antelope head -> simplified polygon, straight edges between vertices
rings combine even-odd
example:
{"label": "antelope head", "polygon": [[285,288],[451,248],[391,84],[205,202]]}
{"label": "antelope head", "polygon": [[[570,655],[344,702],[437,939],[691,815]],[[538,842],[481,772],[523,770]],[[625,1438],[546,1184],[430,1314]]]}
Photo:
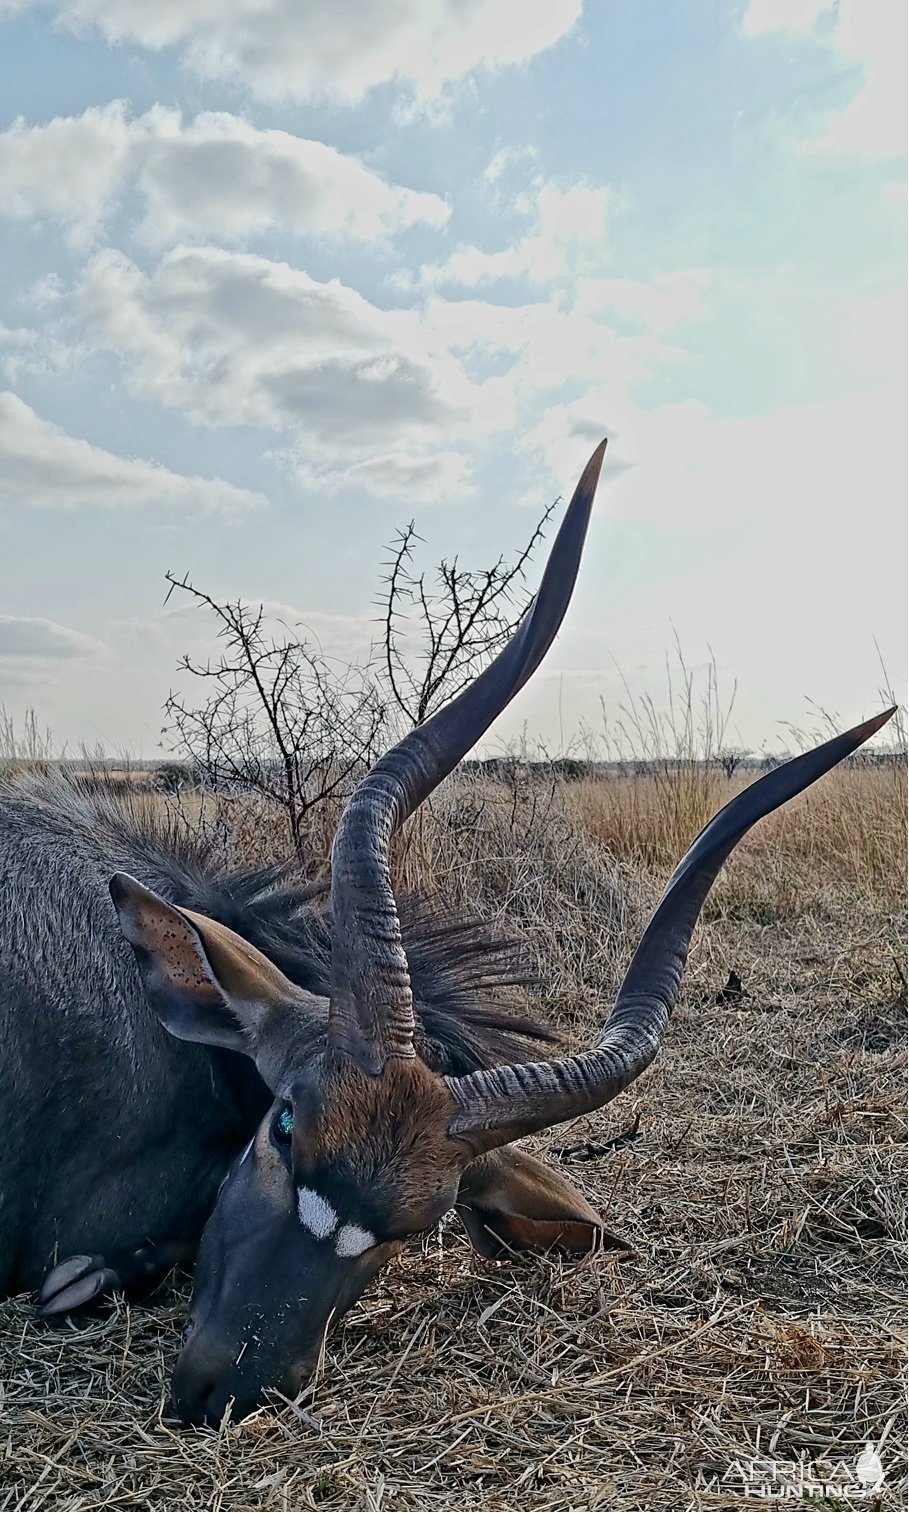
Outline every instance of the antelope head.
{"label": "antelope head", "polygon": [[659,1049],[679,988],[695,922],[722,863],[751,825],[808,786],[881,728],[891,710],[775,770],[732,800],[701,833],[675,872],[640,942],[597,1043],[582,1055],[449,1077],[433,1072],[415,1052],[413,996],[389,869],[389,846],[396,831],[472,747],[537,668],[559,629],[572,592],[605,450],[600,444],[578,483],[550,555],[538,593],[512,640],[471,686],[379,760],[357,788],[340,821],[332,856],[333,956],[329,1003],[301,992],[252,946],[213,921],[171,906],[121,874],[110,885],[125,933],[134,947],[150,994],[166,1027],[179,1038],[230,1048],[252,1057],[275,1102],[224,1183],[200,1244],[188,1336],[173,1382],[173,1407],[185,1421],[218,1423],[231,1400],[238,1417],[252,1410],[271,1387],[292,1398],[315,1367],[326,1333],[408,1237],[429,1229],[452,1207],[460,1212],[476,1245],[485,1252],[551,1247],[586,1252],[603,1239],[597,1214],[566,1181],[511,1145],[522,1137],[603,1107],[645,1070]]}

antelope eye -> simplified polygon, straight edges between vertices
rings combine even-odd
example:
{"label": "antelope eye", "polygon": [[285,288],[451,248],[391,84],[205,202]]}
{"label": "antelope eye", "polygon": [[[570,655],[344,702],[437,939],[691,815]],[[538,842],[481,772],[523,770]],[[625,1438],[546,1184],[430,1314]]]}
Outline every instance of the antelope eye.
{"label": "antelope eye", "polygon": [[288,1148],[292,1141],[294,1122],[293,1109],[288,1105],[284,1105],[275,1116],[272,1122],[271,1133],[274,1143],[281,1148]]}

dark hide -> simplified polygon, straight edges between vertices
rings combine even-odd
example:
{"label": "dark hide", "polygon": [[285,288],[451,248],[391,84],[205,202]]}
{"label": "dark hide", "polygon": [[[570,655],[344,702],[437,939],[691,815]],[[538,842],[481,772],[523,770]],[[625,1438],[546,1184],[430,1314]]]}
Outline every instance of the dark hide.
{"label": "dark hide", "polygon": [[[300,987],[327,996],[331,947],[329,922],[319,903],[322,890],[296,881],[293,869],[278,867],[214,876],[209,848],[133,798],[121,801],[70,775],[17,780],[0,786],[0,1044],[0,1295],[37,1287],[57,1257],[97,1254],[126,1277],[133,1252],[148,1243],[191,1255],[230,1162],[247,1142],[272,1099],[250,1061],[231,1052],[176,1041],[163,1029],[150,1006],[132,952],[119,927],[107,885],[113,872],[126,871],[171,902],[208,915],[251,941]],[[514,948],[483,923],[447,918],[424,901],[404,900],[400,911],[418,1015],[417,1050],[434,1070],[455,1075],[528,1056],[528,1041],[553,1040],[551,1033],[515,1012],[502,990],[529,980]]]}

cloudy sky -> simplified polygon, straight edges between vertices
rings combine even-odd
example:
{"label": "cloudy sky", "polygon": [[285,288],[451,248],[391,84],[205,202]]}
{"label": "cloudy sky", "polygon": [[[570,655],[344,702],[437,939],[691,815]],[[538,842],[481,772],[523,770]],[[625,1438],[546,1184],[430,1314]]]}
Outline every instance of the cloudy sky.
{"label": "cloudy sky", "polygon": [[905,0],[385,0],[0,0],[0,699],[18,719],[30,704],[60,740],[153,755],[179,653],[205,650],[205,620],[165,597],[165,570],[187,573],[215,594],[263,601],[306,625],[330,656],[364,655],[371,639],[383,545],[413,516],[431,561],[455,550],[476,566],[522,543],[545,504],[570,490],[593,445],[607,433],[611,448],[581,582],[566,626],[544,669],[495,730],[505,740],[525,727],[554,744],[631,693],[663,699],[665,651],[677,636],[694,667],[714,653],[726,691],[738,680],[734,736],[751,748],[786,745],[785,723],[810,724],[811,700],[850,723],[879,706],[880,654],[899,697],[905,697]]}

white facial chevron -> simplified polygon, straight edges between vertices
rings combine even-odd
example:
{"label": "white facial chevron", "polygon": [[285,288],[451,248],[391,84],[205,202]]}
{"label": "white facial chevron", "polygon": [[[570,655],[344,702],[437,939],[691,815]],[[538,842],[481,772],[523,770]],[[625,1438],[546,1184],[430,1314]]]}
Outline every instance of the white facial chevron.
{"label": "white facial chevron", "polygon": [[329,1201],[310,1187],[300,1186],[297,1192],[297,1209],[301,1225],[319,1240],[335,1236],[335,1252],[339,1258],[354,1258],[376,1244],[375,1235],[357,1223],[349,1222],[341,1223],[340,1217]]}
{"label": "white facial chevron", "polygon": [[375,1237],[372,1233],[356,1223],[345,1223],[338,1232],[335,1242],[335,1249],[338,1257],[354,1257],[361,1254],[375,1244]]}
{"label": "white facial chevron", "polygon": [[326,1238],[336,1230],[340,1222],[339,1216],[328,1201],[312,1189],[302,1186],[298,1190],[298,1213],[301,1224],[320,1240]]}

